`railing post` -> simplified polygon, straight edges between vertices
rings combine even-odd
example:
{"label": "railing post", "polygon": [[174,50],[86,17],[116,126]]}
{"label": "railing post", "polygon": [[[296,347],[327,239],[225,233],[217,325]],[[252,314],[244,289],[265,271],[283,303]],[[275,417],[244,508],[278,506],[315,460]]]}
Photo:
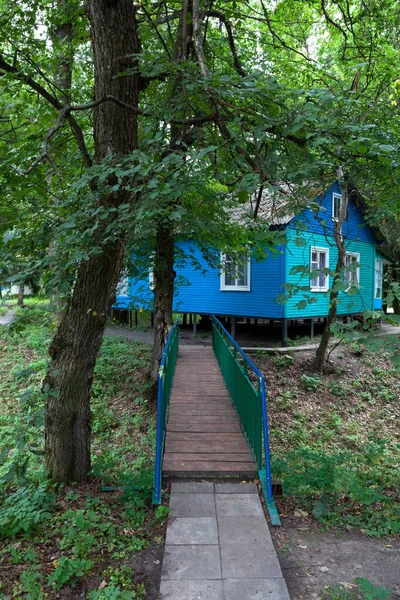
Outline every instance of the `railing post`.
{"label": "railing post", "polygon": [[153,504],[159,504],[161,501],[161,480],[162,476],[161,472],[163,443],[164,416],[163,403],[163,367],[161,367],[157,379],[157,402],[156,447],[155,474],[153,500]]}
{"label": "railing post", "polygon": [[[154,477],[153,504],[160,504],[161,500],[162,474],[162,470],[165,430],[167,412],[173,377],[175,369],[177,357],[178,337],[178,319],[169,334],[160,363],[160,366],[157,379],[157,411],[156,434],[155,468]],[[165,389],[167,396],[165,398]]]}
{"label": "railing post", "polygon": [[[257,465],[261,484],[270,516],[272,525],[281,525],[277,509],[273,499],[269,444],[268,424],[264,377],[214,315],[212,319],[213,329],[213,345],[216,356],[234,406],[238,414],[244,434],[248,441]],[[257,377],[258,383],[257,388],[252,384],[249,375],[249,367]],[[238,354],[243,358],[243,366],[239,363]],[[264,449],[265,472],[263,468],[263,451]]]}

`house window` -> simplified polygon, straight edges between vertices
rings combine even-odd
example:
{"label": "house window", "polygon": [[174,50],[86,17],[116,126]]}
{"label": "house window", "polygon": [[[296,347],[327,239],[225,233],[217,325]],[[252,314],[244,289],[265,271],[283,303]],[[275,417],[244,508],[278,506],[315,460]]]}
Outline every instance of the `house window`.
{"label": "house window", "polygon": [[342,198],[341,194],[333,193],[332,196],[332,218],[335,222],[339,220],[342,204]]}
{"label": "house window", "polygon": [[220,290],[250,291],[250,259],[248,255],[243,253],[235,254],[227,254],[221,254],[222,269],[220,277]]}
{"label": "house window", "polygon": [[[329,276],[320,270],[327,269],[329,266],[329,249],[325,248],[311,247],[310,256],[310,270],[311,274],[310,281],[310,291],[328,291]],[[319,271],[319,274],[314,272]]]}
{"label": "house window", "polygon": [[349,288],[352,286],[359,286],[359,275],[360,253],[346,253],[345,260],[345,264],[344,279],[347,283]]}
{"label": "house window", "polygon": [[382,298],[383,278],[383,260],[379,259],[376,260],[375,273],[375,298]]}

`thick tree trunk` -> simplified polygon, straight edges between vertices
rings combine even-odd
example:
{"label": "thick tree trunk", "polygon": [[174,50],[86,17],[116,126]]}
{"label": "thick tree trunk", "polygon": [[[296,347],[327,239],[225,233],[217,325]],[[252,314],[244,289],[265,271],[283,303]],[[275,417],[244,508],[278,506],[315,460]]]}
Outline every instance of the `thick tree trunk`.
{"label": "thick tree trunk", "polygon": [[[73,294],[50,348],[51,363],[43,387],[46,399],[45,414],[45,438],[46,464],[53,480],[67,483],[86,480],[90,467],[90,393],[96,359],[100,347],[106,319],[118,281],[123,259],[124,240],[120,239],[105,248],[103,254],[91,258],[79,267]],[[140,52],[134,6],[131,0],[91,0],[88,7],[91,29],[95,68],[95,98],[99,99],[107,95],[116,97],[135,108],[138,104],[138,80],[136,55]],[[108,155],[128,154],[137,148],[137,116],[134,111],[125,109],[113,102],[104,102],[94,109],[94,137],[96,158],[99,162]],[[100,201],[106,206],[116,206],[128,202],[135,202],[124,190],[118,190]],[[116,75],[127,70],[132,74],[125,76]],[[103,224],[104,230],[109,224],[107,218]]]}
{"label": "thick tree trunk", "polygon": [[25,288],[24,284],[20,284],[18,290],[18,298],[17,303],[19,307],[23,307],[24,305],[24,296]]}
{"label": "thick tree trunk", "polygon": [[154,279],[155,283],[154,296],[154,307],[153,311],[154,319],[154,339],[152,357],[152,377],[156,381],[160,361],[165,344],[169,333],[172,327],[172,307],[175,273],[174,268],[174,239],[170,228],[160,229],[157,230],[156,239],[156,249],[154,261]]}
{"label": "thick tree trunk", "polygon": [[318,372],[322,372],[325,364],[325,359],[331,334],[331,325],[336,321],[337,315],[337,306],[339,291],[339,286],[343,278],[343,272],[345,261],[346,251],[342,234],[342,226],[347,214],[348,202],[348,189],[346,184],[341,186],[342,196],[342,204],[339,219],[334,224],[334,238],[338,253],[338,257],[333,282],[331,287],[329,309],[327,320],[316,354],[315,364],[315,368]]}

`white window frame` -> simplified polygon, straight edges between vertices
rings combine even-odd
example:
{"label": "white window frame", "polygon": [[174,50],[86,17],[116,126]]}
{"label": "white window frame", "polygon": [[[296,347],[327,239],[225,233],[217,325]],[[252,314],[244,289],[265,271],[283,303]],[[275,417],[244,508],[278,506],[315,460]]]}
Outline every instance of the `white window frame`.
{"label": "white window frame", "polygon": [[[344,276],[344,280],[348,285],[345,291],[347,291],[353,286],[360,287],[360,253],[356,252],[346,252],[345,259]],[[356,261],[359,265],[355,271],[348,271],[346,267],[351,265],[346,265],[346,261],[348,257],[356,257]],[[355,273],[356,277],[356,282],[352,281]],[[350,275],[350,279],[349,276],[347,276]]]}
{"label": "white window frame", "polygon": [[[332,220],[334,221],[338,221],[339,219],[340,213],[342,206],[343,199],[341,194],[336,193],[332,193]],[[339,199],[339,214],[335,215],[335,199]]]}
{"label": "white window frame", "polygon": [[[329,268],[329,248],[311,246],[310,249],[310,274],[314,270],[313,266],[312,255],[313,253],[324,254],[326,258],[325,259],[325,267],[321,268]],[[310,292],[324,292],[328,291],[329,287],[329,275],[326,273],[325,278],[324,285],[312,285],[313,279],[310,278]],[[323,275],[324,274],[319,274],[318,279]],[[318,256],[318,263],[320,266],[320,261]],[[322,267],[318,266],[317,268],[319,269]]]}
{"label": "white window frame", "polygon": [[226,274],[224,268],[227,256],[231,256],[234,257],[234,254],[226,253],[221,253],[221,260],[220,283],[220,291],[250,291],[251,287],[250,276],[251,278],[251,260],[248,254],[247,259],[245,266],[247,270],[247,285],[238,285],[238,279],[239,278],[235,277],[235,284],[226,284]]}
{"label": "white window frame", "polygon": [[[383,259],[377,258],[376,257],[375,264],[375,290],[374,295],[375,299],[382,299],[383,295],[383,266],[384,262]],[[380,290],[380,294],[378,297],[377,293],[378,287],[378,281],[380,284],[379,288]],[[380,264],[380,268],[378,268],[378,263]]]}

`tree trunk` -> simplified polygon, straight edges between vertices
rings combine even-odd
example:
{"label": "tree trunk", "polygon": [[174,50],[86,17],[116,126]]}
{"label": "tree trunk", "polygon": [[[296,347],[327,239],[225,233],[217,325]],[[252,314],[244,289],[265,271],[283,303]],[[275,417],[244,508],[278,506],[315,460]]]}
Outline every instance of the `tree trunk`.
{"label": "tree trunk", "polygon": [[20,284],[18,290],[18,299],[17,303],[19,307],[23,307],[24,305],[24,296],[25,288],[24,284]]}
{"label": "tree trunk", "polygon": [[[338,257],[334,276],[330,294],[330,305],[326,324],[322,335],[321,340],[316,352],[315,368],[318,372],[322,372],[325,364],[325,359],[331,334],[331,325],[336,321],[337,315],[337,306],[340,284],[342,281],[345,262],[346,251],[342,234],[342,226],[347,214],[348,204],[348,190],[346,182],[344,185],[340,184],[342,195],[342,202],[340,214],[338,220],[334,222],[334,238],[338,253]],[[341,177],[339,177],[339,182],[341,181]]]}
{"label": "tree trunk", "polygon": [[[153,379],[157,379],[159,365],[167,338],[172,326],[172,315],[175,273],[174,268],[174,239],[173,226],[164,224],[157,228],[156,237],[156,245],[154,267],[154,331],[151,374]],[[188,53],[188,46],[191,42],[193,31],[191,12],[192,4],[187,0],[182,1],[182,10],[177,30],[174,48],[173,58],[178,63],[186,61]],[[179,75],[174,83],[172,93],[173,97],[179,92],[178,87],[183,84]],[[176,139],[180,132],[180,127],[173,124],[171,128],[171,140]]]}
{"label": "tree trunk", "polygon": [[[53,481],[68,483],[72,481],[83,481],[87,478],[90,467],[90,393],[96,359],[101,343],[107,316],[119,278],[123,260],[124,240],[120,239],[105,248],[102,254],[91,258],[80,265],[71,299],[49,350],[51,362],[43,387],[46,399],[45,410],[45,438],[46,464]],[[107,95],[114,96],[133,107],[137,107],[139,90],[136,55],[140,52],[134,6],[131,0],[91,0],[88,7],[91,29],[95,69],[95,98],[99,99]],[[94,115],[94,143],[96,159],[100,161],[108,155],[128,154],[137,148],[137,114],[112,102],[104,102],[96,107]],[[135,201],[124,190],[117,190],[100,201],[108,207]],[[117,77],[118,73],[129,71],[129,75]],[[105,219],[103,225],[104,231],[109,224],[109,220]]]}
{"label": "tree trunk", "polygon": [[154,339],[152,355],[152,377],[156,381],[160,361],[165,344],[169,333],[172,327],[172,309],[175,273],[174,268],[174,240],[172,232],[169,228],[158,228],[156,236],[156,249],[154,261],[154,279],[155,283],[154,294],[154,307],[153,311],[154,327]]}
{"label": "tree trunk", "polygon": [[[391,279],[392,283],[399,283],[400,281],[400,268],[395,266],[392,266],[390,270]],[[400,299],[395,295],[392,303],[393,313],[397,315],[400,315]]]}

